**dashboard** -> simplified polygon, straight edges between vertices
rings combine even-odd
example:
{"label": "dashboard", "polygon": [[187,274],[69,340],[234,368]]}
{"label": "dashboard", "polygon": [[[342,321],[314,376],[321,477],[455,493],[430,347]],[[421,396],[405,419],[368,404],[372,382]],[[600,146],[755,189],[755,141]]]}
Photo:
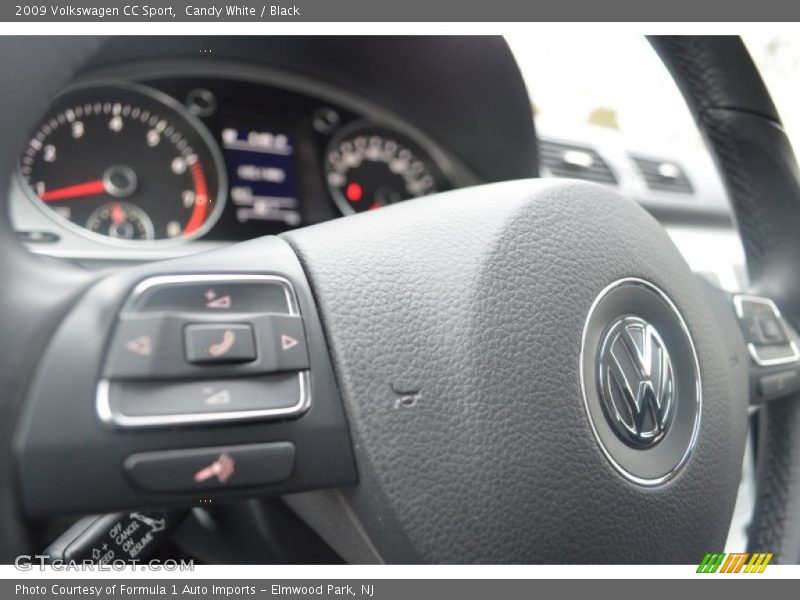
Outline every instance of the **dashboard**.
{"label": "dashboard", "polygon": [[[132,37],[109,38],[101,52],[42,109],[42,116],[19,155],[18,171],[10,190],[11,218],[19,235],[33,252],[72,259],[92,268],[178,256],[351,215],[420,196],[483,183],[538,176],[570,176],[605,184],[640,203],[663,223],[693,268],[731,291],[744,286],[743,256],[721,184],[707,154],[675,157],[661,148],[630,148],[614,136],[538,119],[535,133],[530,98],[536,91],[525,87],[516,61],[503,38],[446,36],[354,37]],[[657,170],[667,166],[679,176],[663,177]]]}
{"label": "dashboard", "polygon": [[176,76],[137,80],[90,80],[68,87],[53,102],[19,158],[19,186],[24,197],[40,213],[29,219],[33,231],[45,231],[53,242],[70,232],[95,245],[137,249],[182,245],[197,240],[231,242],[271,234],[470,184],[475,178],[423,133],[395,118],[355,107],[329,93],[292,89],[260,81],[207,75],[203,77]]}
{"label": "dashboard", "polygon": [[[505,147],[520,158],[516,172],[498,164],[492,136],[499,139],[515,114],[529,121],[530,106],[513,59],[501,38],[244,38],[207,38],[112,38],[94,62],[52,99],[19,155],[18,170],[10,191],[12,219],[21,238],[35,252],[84,260],[147,260],[192,253],[260,236],[275,234],[455,188],[535,174],[535,135],[515,127],[515,139],[505,138]],[[497,85],[469,93],[470,79],[482,71],[504,80],[505,97],[492,94]],[[476,109],[485,114],[480,124],[473,119]]]}

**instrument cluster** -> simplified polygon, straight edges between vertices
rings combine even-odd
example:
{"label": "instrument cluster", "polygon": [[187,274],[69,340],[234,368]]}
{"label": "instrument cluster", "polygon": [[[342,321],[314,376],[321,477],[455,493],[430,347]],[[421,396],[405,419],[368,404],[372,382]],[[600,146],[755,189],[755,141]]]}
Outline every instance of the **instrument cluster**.
{"label": "instrument cluster", "polygon": [[268,83],[222,77],[177,77],[135,80],[93,80],[74,85],[55,98],[19,157],[19,181],[28,199],[57,225],[98,243],[139,248],[178,245],[202,238],[207,241],[237,241],[285,231],[461,186],[446,155],[420,132],[396,119],[386,119],[354,106],[343,97],[337,100]]}

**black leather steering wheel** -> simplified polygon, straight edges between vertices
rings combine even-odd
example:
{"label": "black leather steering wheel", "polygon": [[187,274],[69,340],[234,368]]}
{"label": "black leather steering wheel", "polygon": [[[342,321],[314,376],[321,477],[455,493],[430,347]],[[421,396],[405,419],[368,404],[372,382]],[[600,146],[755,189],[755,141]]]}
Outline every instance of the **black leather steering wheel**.
{"label": "black leather steering wheel", "polygon": [[[800,309],[797,167],[765,88],[738,38],[659,38],[653,42],[671,68],[714,151],[733,202],[757,296],[733,299],[696,278],[659,224],[635,203],[597,186],[569,181],[517,181],[460,190],[198,255],[143,265],[112,274],[87,272],[65,261],[31,255],[18,243],[5,211],[0,218],[2,364],[2,551],[6,561],[28,548],[27,519],[157,506],[192,506],[200,496],[225,500],[279,494],[350,562],[695,562],[724,545],[736,497],[746,437],[749,397],[760,401],[759,498],[751,539],[754,549],[775,552],[779,561],[796,562],[800,541],[795,513],[800,492],[800,409],[786,387],[764,394],[764,383],[796,367],[784,359],[800,340],[791,325]],[[55,38],[44,53],[35,39],[5,39],[0,42],[0,70],[4,75],[0,179],[6,186],[20,146],[46,101],[101,44],[101,39]],[[260,357],[249,365],[190,366],[182,361],[182,336],[189,325],[225,326],[232,323],[252,327]],[[769,345],[744,339],[739,323],[772,318],[782,339]],[[199,297],[211,288],[233,299],[217,313]],[[130,342],[148,336],[149,352],[131,351]]]}

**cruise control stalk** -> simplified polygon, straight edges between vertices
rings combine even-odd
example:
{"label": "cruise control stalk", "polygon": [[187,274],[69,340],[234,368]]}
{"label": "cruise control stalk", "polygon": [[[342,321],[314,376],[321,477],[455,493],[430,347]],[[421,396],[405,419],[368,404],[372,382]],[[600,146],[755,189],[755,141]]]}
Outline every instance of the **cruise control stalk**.
{"label": "cruise control stalk", "polygon": [[80,519],[48,547],[43,554],[46,564],[77,564],[116,565],[124,563],[141,563],[151,558],[163,545],[168,539],[171,532],[180,525],[188,514],[189,510],[149,510],[88,516]]}

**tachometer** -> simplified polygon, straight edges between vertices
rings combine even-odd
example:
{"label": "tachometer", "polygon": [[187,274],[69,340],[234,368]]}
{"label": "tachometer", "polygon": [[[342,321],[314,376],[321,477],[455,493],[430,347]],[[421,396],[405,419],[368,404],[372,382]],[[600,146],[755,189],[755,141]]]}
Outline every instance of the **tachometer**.
{"label": "tachometer", "polygon": [[344,215],[378,208],[401,201],[434,193],[441,191],[445,183],[444,177],[431,157],[415,142],[403,134],[385,127],[365,123],[346,128],[333,138],[327,150],[325,162],[325,173],[329,190],[334,201]]}
{"label": "tachometer", "polygon": [[35,196],[35,201],[49,213],[64,219],[85,233],[102,236],[109,241],[128,243],[193,239],[205,233],[220,216],[226,194],[225,172],[219,150],[202,124],[173,99],[148,87],[129,84],[84,85],[68,91],[56,99],[50,112],[33,134],[20,159],[20,172]]}

